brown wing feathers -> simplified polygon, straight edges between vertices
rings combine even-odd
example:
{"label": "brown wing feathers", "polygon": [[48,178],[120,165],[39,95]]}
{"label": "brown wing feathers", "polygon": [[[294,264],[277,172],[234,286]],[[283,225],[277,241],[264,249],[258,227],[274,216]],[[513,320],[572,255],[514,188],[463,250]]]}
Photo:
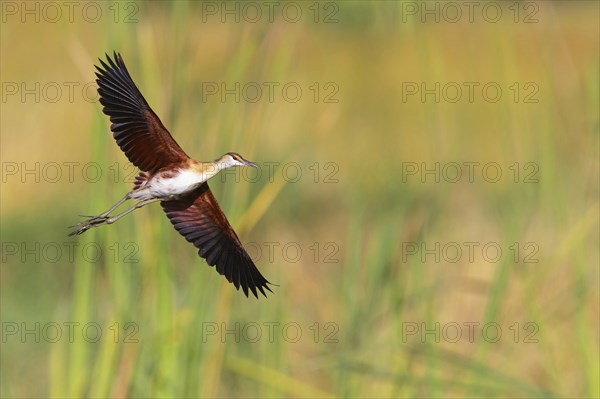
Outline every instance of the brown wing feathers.
{"label": "brown wing feathers", "polygon": [[111,124],[111,130],[118,145],[132,163],[144,171],[153,172],[165,166],[184,162],[189,158],[175,141],[159,119],[149,106],[130,76],[120,54],[114,53],[114,60],[107,55],[107,63],[100,59],[103,68],[96,66],[98,72],[96,73],[100,103],[104,106],[103,112],[110,117]]}
{"label": "brown wing feathers", "polygon": [[206,260],[209,265],[216,266],[217,271],[235,285],[237,289],[241,287],[247,297],[249,289],[257,297],[257,289],[266,297],[265,289],[271,291],[268,286],[269,282],[262,276],[245,250],[211,192],[207,183],[203,183],[200,187],[180,199],[161,202],[163,209],[178,232],[199,249],[199,255]]}

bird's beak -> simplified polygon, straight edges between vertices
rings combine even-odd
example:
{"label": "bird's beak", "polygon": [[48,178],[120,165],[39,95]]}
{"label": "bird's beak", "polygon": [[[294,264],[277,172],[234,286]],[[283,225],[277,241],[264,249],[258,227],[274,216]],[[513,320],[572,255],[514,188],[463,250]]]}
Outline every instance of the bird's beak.
{"label": "bird's beak", "polygon": [[244,159],[244,162],[246,166],[257,167],[258,167],[258,165],[254,163]]}

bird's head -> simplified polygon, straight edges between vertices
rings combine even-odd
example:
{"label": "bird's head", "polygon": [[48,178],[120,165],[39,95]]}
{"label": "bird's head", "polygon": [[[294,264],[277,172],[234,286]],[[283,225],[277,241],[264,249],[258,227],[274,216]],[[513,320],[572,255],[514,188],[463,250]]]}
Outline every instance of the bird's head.
{"label": "bird's head", "polygon": [[234,152],[230,152],[223,155],[218,161],[220,169],[230,168],[236,166],[248,166],[257,167],[256,164],[245,159],[239,154]]}

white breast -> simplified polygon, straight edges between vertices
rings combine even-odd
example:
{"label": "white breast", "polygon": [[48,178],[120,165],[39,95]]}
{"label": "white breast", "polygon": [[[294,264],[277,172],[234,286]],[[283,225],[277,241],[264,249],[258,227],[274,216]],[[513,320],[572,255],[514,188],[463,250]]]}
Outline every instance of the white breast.
{"label": "white breast", "polygon": [[185,194],[195,189],[199,185],[207,180],[210,176],[206,176],[190,170],[184,169],[170,177],[164,177],[159,174],[155,176],[140,190],[136,192],[133,192],[132,197],[139,200],[142,200],[154,198],[168,198]]}

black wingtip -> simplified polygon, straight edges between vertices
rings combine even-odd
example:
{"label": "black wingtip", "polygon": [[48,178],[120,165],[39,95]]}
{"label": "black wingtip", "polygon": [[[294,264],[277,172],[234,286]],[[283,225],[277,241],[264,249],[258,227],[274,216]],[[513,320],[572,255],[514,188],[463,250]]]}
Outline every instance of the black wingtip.
{"label": "black wingtip", "polygon": [[[109,61],[110,59],[110,55],[109,57],[108,53],[105,52],[105,60]],[[101,63],[101,64],[105,65],[104,60],[101,58],[99,58],[99,60]]]}
{"label": "black wingtip", "polygon": [[[274,293],[269,286],[270,285],[277,286],[279,285],[273,284],[265,280],[262,284],[260,284],[256,285],[256,287],[265,298],[268,298],[268,296],[266,292],[265,293],[265,289],[269,291],[271,294],[275,294]],[[259,298],[256,294],[257,299],[259,299]]]}
{"label": "black wingtip", "polygon": [[247,298],[250,298],[252,293],[256,299],[262,298],[258,295],[259,291],[265,298],[269,298],[265,290],[266,288],[271,294],[275,294],[268,285],[279,286],[279,285],[271,283],[266,280],[257,284],[245,284],[242,282],[239,287],[234,287],[239,291],[242,287],[242,291]]}
{"label": "black wingtip", "polygon": [[104,55],[105,56],[105,60],[102,59],[102,58],[99,57],[98,60],[101,64],[105,64],[105,60],[108,61],[109,63],[112,63],[113,59],[115,63],[117,63],[117,61],[124,62],[122,61],[122,57],[121,54],[119,52],[116,52],[116,50],[113,51],[113,55],[111,59],[111,56],[106,51]]}

